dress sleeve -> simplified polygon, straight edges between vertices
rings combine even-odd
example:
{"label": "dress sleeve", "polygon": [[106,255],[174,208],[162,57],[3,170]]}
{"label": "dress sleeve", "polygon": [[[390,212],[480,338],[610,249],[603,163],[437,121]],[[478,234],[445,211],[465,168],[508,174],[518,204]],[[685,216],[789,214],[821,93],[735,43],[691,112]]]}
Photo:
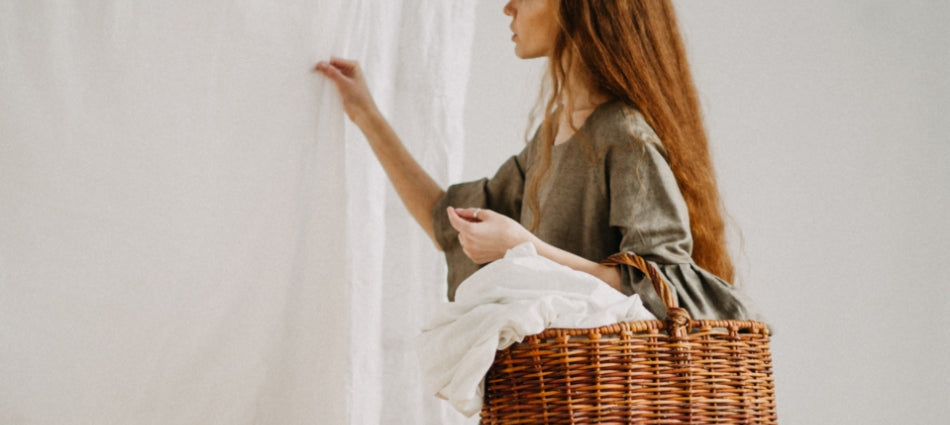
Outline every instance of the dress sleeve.
{"label": "dress sleeve", "polygon": [[447,207],[489,209],[520,221],[521,208],[525,182],[525,177],[531,158],[530,144],[520,154],[511,157],[501,165],[493,177],[451,185],[445,195],[437,202],[432,211],[435,237],[444,252],[448,267],[448,298],[453,301],[456,288],[466,278],[478,270],[480,266],[471,261],[464,253],[458,241],[458,233],[450,224],[446,211]]}
{"label": "dress sleeve", "polygon": [[[625,146],[618,146],[608,151],[605,165],[610,203],[610,225],[621,235],[620,252],[639,255],[652,264],[669,282],[679,306],[687,310],[694,319],[760,319],[748,299],[736,288],[718,277],[694,264],[691,257],[692,247],[688,210],[660,145],[656,143],[638,143]],[[621,265],[622,290],[628,294],[639,294],[645,305],[655,316],[666,317],[665,307],[653,288],[652,283],[646,275],[632,266]]]}

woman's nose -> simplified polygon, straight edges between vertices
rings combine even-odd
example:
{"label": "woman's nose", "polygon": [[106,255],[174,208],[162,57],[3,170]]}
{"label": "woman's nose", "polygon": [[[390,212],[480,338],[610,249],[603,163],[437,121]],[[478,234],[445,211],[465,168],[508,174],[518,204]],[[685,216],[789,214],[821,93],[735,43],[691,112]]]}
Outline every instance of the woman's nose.
{"label": "woman's nose", "polygon": [[515,0],[510,0],[510,1],[506,3],[503,9],[503,13],[508,16],[514,16],[514,10],[513,1]]}

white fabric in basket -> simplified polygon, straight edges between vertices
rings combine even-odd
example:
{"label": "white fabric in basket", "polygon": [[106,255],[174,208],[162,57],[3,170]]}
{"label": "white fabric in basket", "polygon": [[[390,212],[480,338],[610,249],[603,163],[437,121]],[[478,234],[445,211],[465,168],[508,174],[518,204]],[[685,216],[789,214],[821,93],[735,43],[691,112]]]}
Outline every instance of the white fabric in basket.
{"label": "white fabric in basket", "polygon": [[628,297],[589,274],[573,270],[538,255],[532,244],[526,243],[509,250],[503,259],[488,265],[463,282],[457,293],[455,302],[443,305],[418,338],[419,354],[428,390],[447,400],[458,410],[469,417],[481,410],[484,377],[491,365],[496,352],[548,328],[584,328],[597,327],[619,322],[655,319],[636,295]]}

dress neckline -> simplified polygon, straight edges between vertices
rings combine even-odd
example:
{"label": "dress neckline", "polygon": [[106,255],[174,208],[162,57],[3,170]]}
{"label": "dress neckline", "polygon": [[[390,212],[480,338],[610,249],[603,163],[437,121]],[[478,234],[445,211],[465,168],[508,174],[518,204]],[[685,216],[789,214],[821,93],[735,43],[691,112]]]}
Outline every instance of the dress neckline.
{"label": "dress neckline", "polygon": [[603,109],[610,105],[614,104],[621,100],[613,99],[602,103],[596,106],[592,112],[587,116],[581,126],[566,140],[560,143],[552,145],[553,149],[557,150],[561,149],[565,146],[573,143],[577,137],[579,133],[584,132],[590,125]]}

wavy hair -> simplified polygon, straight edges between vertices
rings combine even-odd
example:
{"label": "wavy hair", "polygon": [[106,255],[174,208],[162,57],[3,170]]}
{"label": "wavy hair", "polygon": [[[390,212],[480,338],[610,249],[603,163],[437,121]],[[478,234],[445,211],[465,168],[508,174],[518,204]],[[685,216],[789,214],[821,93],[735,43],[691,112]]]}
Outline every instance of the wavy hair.
{"label": "wavy hair", "polygon": [[564,105],[564,96],[573,80],[567,76],[580,75],[591,89],[629,104],[641,112],[664,144],[672,171],[689,210],[690,225],[694,244],[692,256],[696,264],[730,282],[734,279],[734,268],[726,246],[724,215],[698,99],[672,2],[668,0],[559,0],[556,14],[560,28],[549,62],[546,97],[540,133],[542,140],[538,161],[539,168],[528,183],[527,206],[534,211],[535,221],[531,227],[536,227],[540,209],[537,193],[551,165],[551,151],[562,114],[572,115],[571,105]]}

